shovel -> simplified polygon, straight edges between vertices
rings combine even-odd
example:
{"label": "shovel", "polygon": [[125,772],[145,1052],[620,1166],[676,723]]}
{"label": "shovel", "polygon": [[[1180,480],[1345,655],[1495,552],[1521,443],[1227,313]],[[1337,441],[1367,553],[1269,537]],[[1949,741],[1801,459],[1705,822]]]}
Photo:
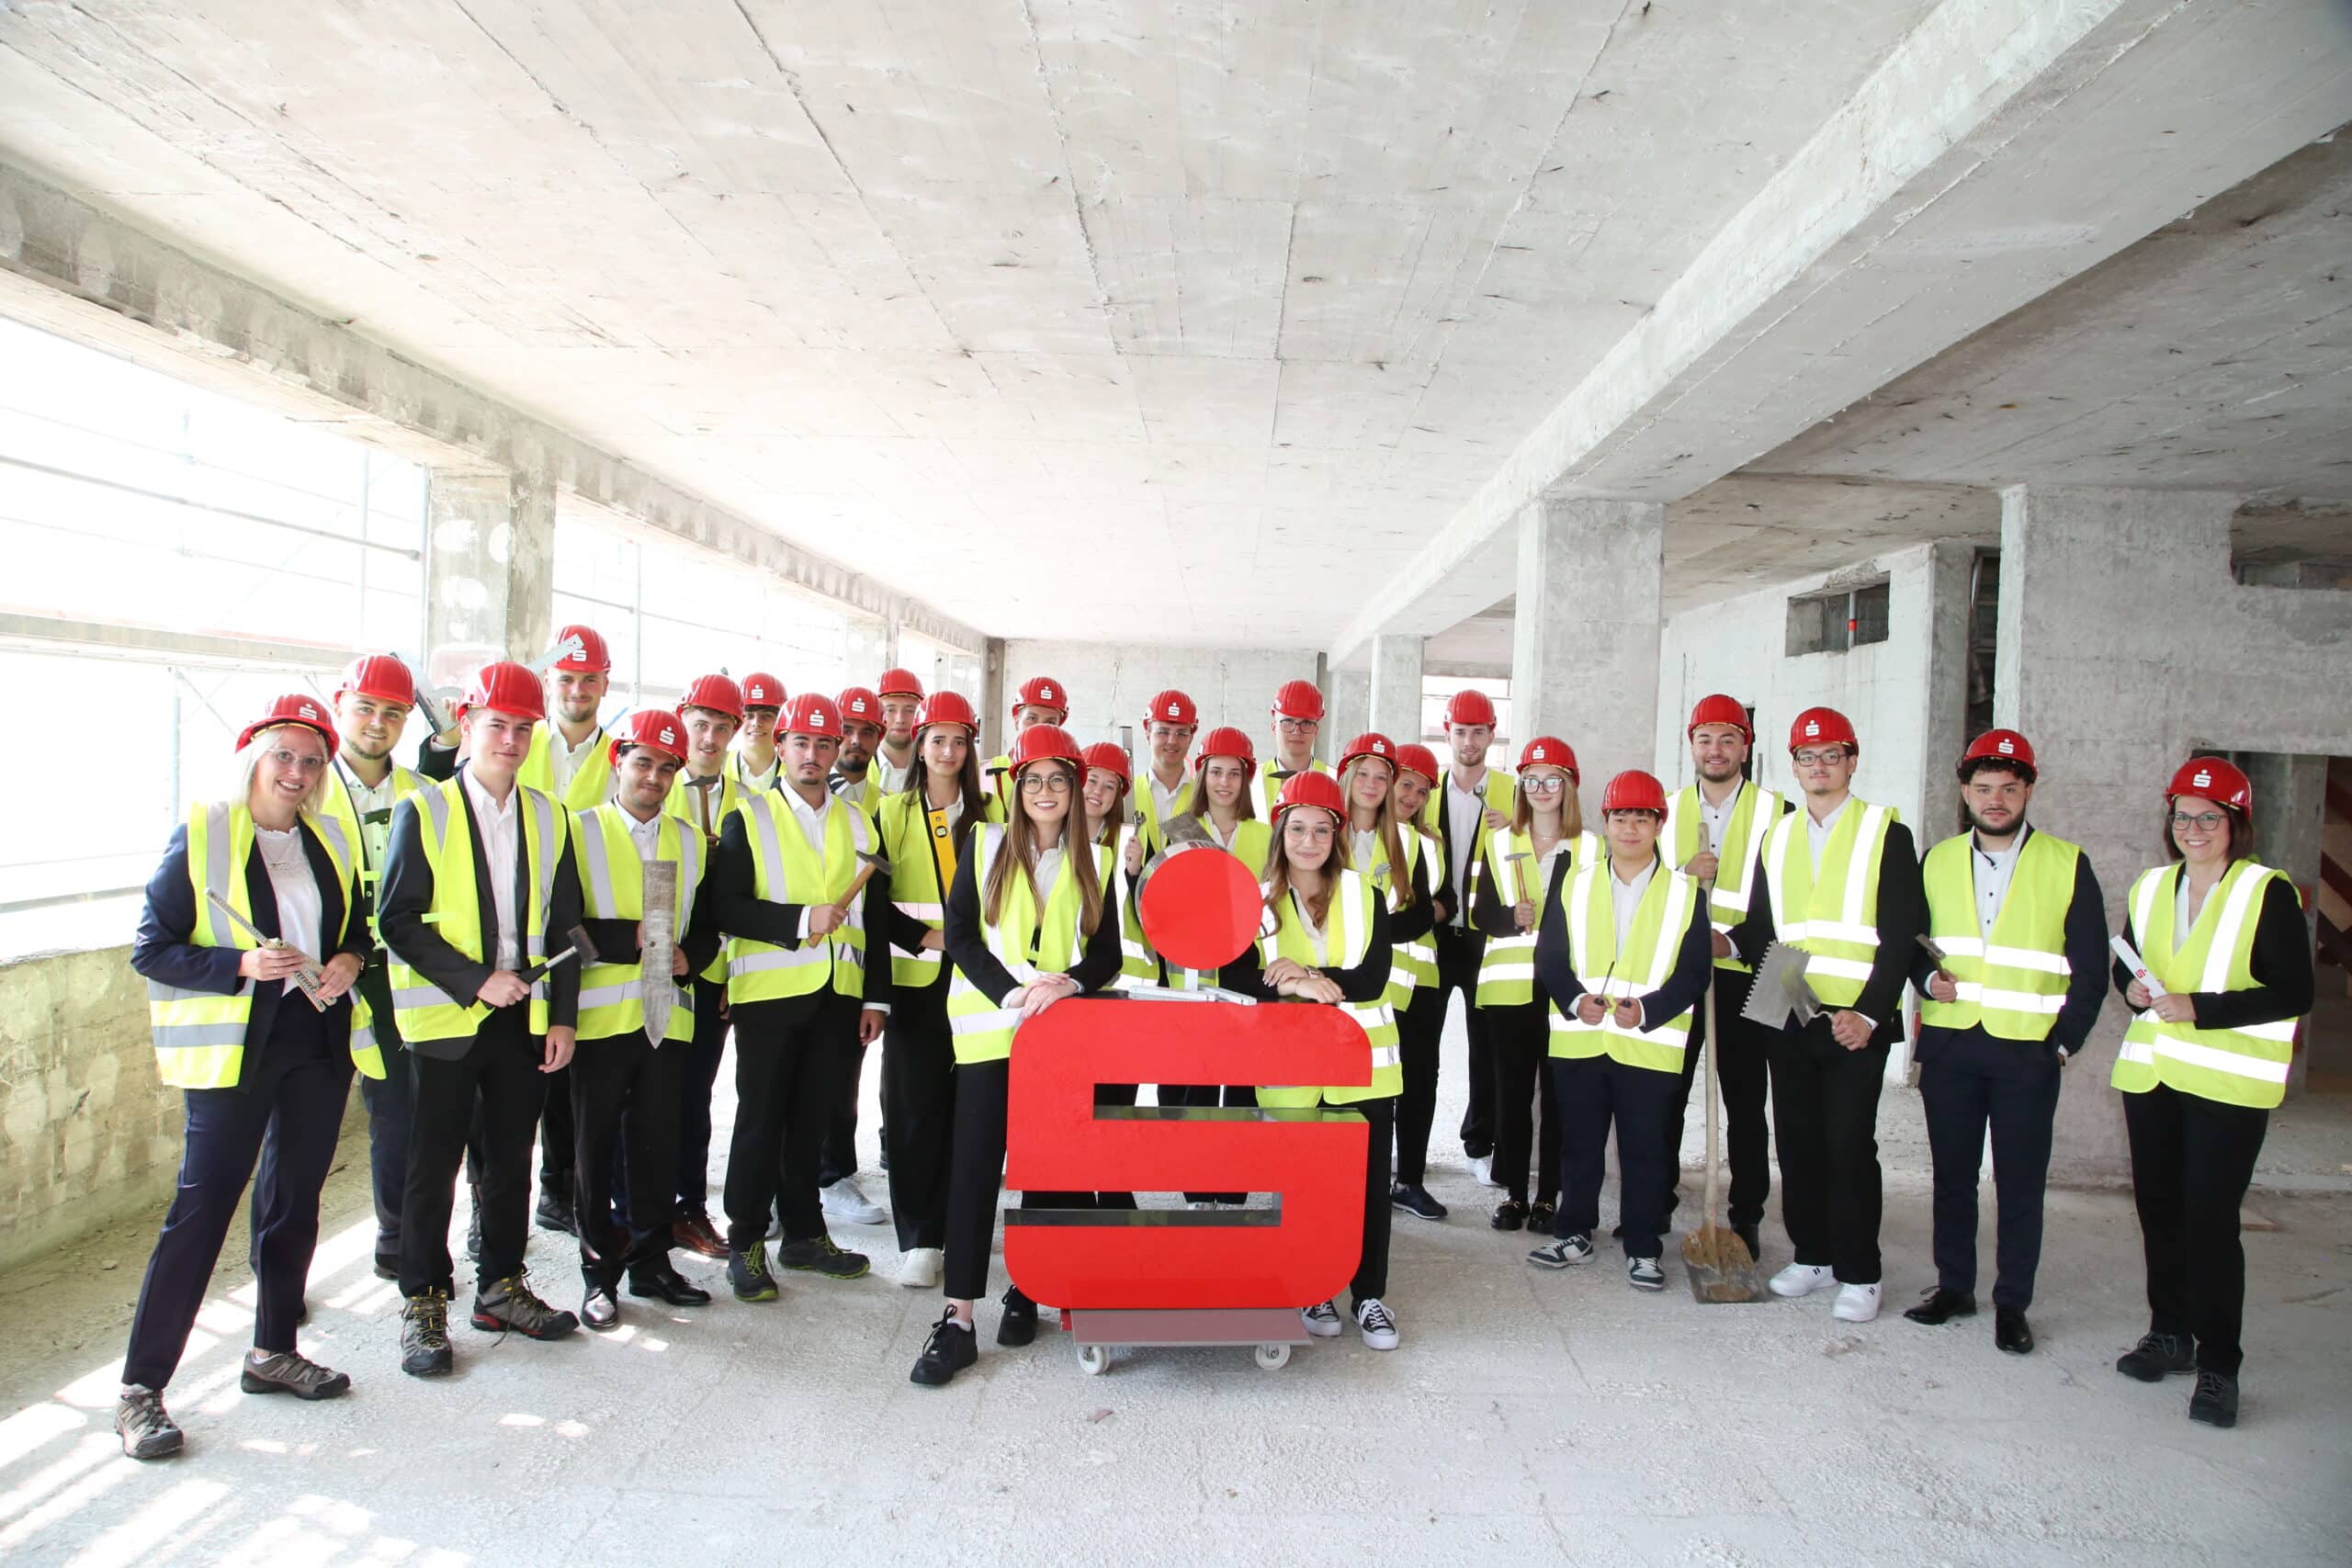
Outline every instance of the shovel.
{"label": "shovel", "polygon": [[1744,1240],[1715,1218],[1720,1188],[1719,1077],[1716,1055],[1719,1049],[1714,986],[1712,979],[1704,998],[1706,1093],[1705,1111],[1706,1163],[1702,1225],[1683,1237],[1682,1255],[1692,1294],[1700,1303],[1753,1303],[1762,1299],[1763,1288],[1756,1262]]}

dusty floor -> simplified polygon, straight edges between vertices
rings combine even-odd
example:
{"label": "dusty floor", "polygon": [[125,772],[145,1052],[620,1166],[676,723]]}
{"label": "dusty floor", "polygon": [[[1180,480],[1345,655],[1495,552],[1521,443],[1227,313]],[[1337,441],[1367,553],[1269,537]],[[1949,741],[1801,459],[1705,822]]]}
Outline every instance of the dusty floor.
{"label": "dusty floor", "polygon": [[[1703,1308],[1691,1301],[1671,1246],[1664,1296],[1630,1291],[1614,1252],[1565,1276],[1531,1269],[1442,1134],[1432,1185],[1456,1213],[1442,1225],[1398,1216],[1392,1293],[1406,1345],[1379,1356],[1350,1333],[1262,1372],[1239,1350],[1128,1351],[1103,1378],[1083,1377],[1063,1336],[999,1353],[983,1308],[983,1363],[943,1392],[907,1383],[936,1298],[894,1286],[888,1228],[836,1234],[876,1253],[881,1273],[847,1284],[789,1276],[779,1304],[735,1304],[716,1265],[688,1263],[723,1299],[707,1310],[662,1314],[626,1298],[624,1331],[545,1346],[458,1331],[459,1372],[435,1384],[399,1374],[391,1289],[368,1274],[363,1146],[352,1139],[333,1185],[305,1349],[356,1377],[351,1397],[312,1406],[237,1393],[234,1360],[250,1329],[248,1279],[230,1262],[171,1397],[190,1445],[179,1460],[142,1467],[120,1457],[107,1422],[123,1334],[153,1230],[128,1226],[0,1281],[0,1559],[14,1563],[547,1563],[923,1561],[964,1563],[1445,1562],[2341,1564],[2352,1559],[2352,1097],[2321,1096],[2281,1113],[2256,1204],[2279,1229],[2251,1234],[2245,1416],[2233,1433],[2188,1425],[2184,1381],[2148,1388],[2110,1370],[2143,1325],[2136,1224],[2120,1192],[2053,1194],[2032,1358],[2000,1356],[1986,1317],[1934,1331],[1895,1314],[1930,1278],[1925,1158],[1916,1096],[1890,1089],[1881,1113],[1889,1173],[1887,1314],[1866,1327],[1835,1324],[1826,1301]],[[532,1263],[560,1304],[578,1304],[569,1242],[535,1232]],[[1458,1043],[1450,1043],[1441,1130],[1459,1117]],[[1786,1260],[1785,1240],[1767,1226],[1768,1266]]]}

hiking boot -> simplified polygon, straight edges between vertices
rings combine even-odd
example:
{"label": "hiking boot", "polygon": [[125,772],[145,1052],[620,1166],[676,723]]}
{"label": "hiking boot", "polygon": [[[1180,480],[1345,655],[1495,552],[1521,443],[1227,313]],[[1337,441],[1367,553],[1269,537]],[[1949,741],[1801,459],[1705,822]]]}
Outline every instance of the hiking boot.
{"label": "hiking boot", "polygon": [[537,1340],[553,1340],[567,1337],[579,1327],[579,1318],[571,1312],[555,1310],[529,1290],[521,1272],[508,1278],[478,1286],[470,1318],[471,1325],[481,1331],[497,1333],[514,1331]]}
{"label": "hiking boot", "polygon": [[119,1391],[114,1422],[126,1456],[143,1461],[157,1459],[180,1452],[185,1436],[164,1409],[161,1391],[136,1384],[124,1384]]}
{"label": "hiking boot", "polygon": [[293,1351],[268,1353],[257,1349],[248,1353],[241,1369],[239,1381],[242,1391],[250,1393],[288,1393],[302,1400],[322,1400],[339,1396],[348,1391],[352,1383],[349,1375],[326,1369]]}
{"label": "hiking boot", "polygon": [[410,1375],[422,1377],[446,1374],[453,1369],[453,1353],[447,1332],[448,1295],[436,1288],[430,1288],[417,1295],[406,1298],[401,1315],[401,1370]]}
{"label": "hiking boot", "polygon": [[2168,1374],[2191,1372],[2195,1370],[2194,1351],[2188,1337],[2150,1333],[2143,1336],[2135,1348],[2118,1359],[2116,1369],[2124,1375],[2145,1382],[2159,1382]]}
{"label": "hiking boot", "polygon": [[2226,1428],[2235,1426],[2238,1409],[2238,1382],[2235,1377],[2199,1368],[2196,1373],[2196,1382],[2188,1408],[2189,1418],[2193,1422]]}

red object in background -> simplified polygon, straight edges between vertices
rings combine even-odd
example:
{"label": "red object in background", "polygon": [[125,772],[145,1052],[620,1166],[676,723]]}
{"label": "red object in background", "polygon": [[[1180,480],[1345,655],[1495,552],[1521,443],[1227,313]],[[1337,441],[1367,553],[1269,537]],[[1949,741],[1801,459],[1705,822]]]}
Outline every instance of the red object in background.
{"label": "red object in background", "polygon": [[1260,931],[1262,904],[1260,887],[1242,863],[1230,854],[1207,846],[1178,846],[1148,867],[1138,896],[1138,916],[1154,950],[1174,966],[1213,973],[1239,955]]}
{"label": "red object in background", "polygon": [[1331,1298],[1346,1285],[1360,1258],[1368,1125],[1348,1111],[1259,1111],[1242,1120],[1207,1110],[1097,1112],[1093,1092],[1100,1082],[1366,1084],[1371,1066],[1362,1028],[1336,1008],[1297,1003],[1267,1004],[1078,998],[1060,1001],[1020,1026],[1011,1061],[1006,1186],[1025,1190],[1245,1190],[1277,1194],[1275,1211],[1007,1211],[1004,1245],[1006,1270],[1031,1299],[1071,1309],[1191,1309],[1304,1307]]}

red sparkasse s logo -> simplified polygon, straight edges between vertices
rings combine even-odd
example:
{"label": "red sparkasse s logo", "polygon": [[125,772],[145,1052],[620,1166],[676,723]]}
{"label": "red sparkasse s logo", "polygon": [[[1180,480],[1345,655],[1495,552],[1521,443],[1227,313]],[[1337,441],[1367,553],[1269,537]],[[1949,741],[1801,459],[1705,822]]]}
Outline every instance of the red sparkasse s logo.
{"label": "red sparkasse s logo", "polygon": [[1998,751],[2006,755],[2014,754],[2015,748],[2013,742],[2007,739],[2003,739],[1997,745]]}
{"label": "red sparkasse s logo", "polygon": [[1819,732],[1818,721],[1808,720],[1804,731],[1808,737],[1817,736]]}
{"label": "red sparkasse s logo", "polygon": [[2192,784],[2199,787],[2209,787],[2212,782],[2209,772],[2201,770],[2193,776]]}

